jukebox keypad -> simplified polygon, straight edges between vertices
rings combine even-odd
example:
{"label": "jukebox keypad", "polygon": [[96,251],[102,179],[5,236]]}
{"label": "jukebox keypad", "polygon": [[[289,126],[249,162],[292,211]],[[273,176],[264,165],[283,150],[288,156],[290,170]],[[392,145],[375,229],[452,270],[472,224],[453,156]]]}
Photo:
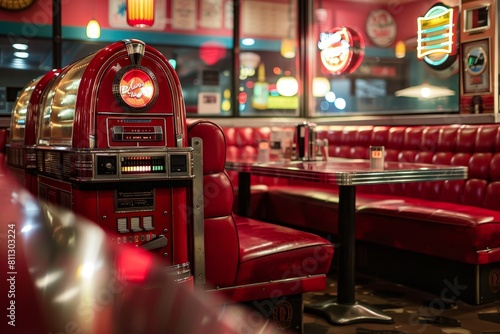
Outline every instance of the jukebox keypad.
{"label": "jukebox keypad", "polygon": [[138,216],[134,217],[123,217],[117,218],[116,222],[117,226],[117,231],[120,233],[127,233],[131,231],[134,232],[149,231],[154,230],[153,220],[153,216],[145,216],[141,217]]}

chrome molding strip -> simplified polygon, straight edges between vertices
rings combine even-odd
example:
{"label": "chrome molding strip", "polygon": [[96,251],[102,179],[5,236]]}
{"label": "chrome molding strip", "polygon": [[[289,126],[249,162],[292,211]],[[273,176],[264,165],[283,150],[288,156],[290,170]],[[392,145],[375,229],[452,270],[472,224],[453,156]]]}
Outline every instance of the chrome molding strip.
{"label": "chrome molding strip", "polygon": [[203,143],[201,138],[196,137],[192,139],[193,155],[193,172],[195,176],[193,183],[193,206],[192,210],[193,214],[193,227],[194,265],[194,281],[195,285],[203,285],[206,283],[205,262],[204,226],[204,209],[203,186]]}

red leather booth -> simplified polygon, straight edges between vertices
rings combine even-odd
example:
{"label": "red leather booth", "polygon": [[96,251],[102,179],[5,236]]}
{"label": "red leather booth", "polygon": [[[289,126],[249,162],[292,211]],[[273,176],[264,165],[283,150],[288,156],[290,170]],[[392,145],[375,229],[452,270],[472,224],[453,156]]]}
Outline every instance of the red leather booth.
{"label": "red leather booth", "polygon": [[[500,207],[497,202],[500,197],[500,126],[496,124],[455,125],[393,126],[348,125],[318,126],[318,138],[329,140],[329,157],[355,158],[368,159],[369,145],[379,145],[385,147],[387,161],[416,162],[467,166],[469,171],[468,179],[459,181],[443,181],[408,183],[357,187],[357,216],[358,268],[391,279],[439,293],[444,287],[444,281],[458,278],[467,288],[459,297],[473,304],[487,303],[500,298],[500,282],[497,278],[500,271]],[[278,181],[252,177],[252,185],[258,189],[252,192],[253,207],[250,214],[267,221],[322,233],[337,234],[337,216],[338,190],[334,187],[300,181]],[[251,145],[254,149],[254,154],[260,140],[269,140],[269,128],[227,127],[225,131],[234,147],[229,147],[227,152],[249,152]]]}

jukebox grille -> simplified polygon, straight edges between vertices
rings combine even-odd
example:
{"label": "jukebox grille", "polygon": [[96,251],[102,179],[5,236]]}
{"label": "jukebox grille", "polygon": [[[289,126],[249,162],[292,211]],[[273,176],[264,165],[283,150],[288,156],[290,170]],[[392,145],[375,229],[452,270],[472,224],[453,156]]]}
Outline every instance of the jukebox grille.
{"label": "jukebox grille", "polygon": [[42,151],[38,151],[37,154],[37,168],[39,172],[43,172],[44,168],[43,167],[43,153]]}
{"label": "jukebox grille", "polygon": [[70,154],[66,154],[64,155],[63,156],[63,171],[62,171],[64,179],[65,178],[70,178],[72,174],[72,165],[71,160],[72,162],[71,156]]}
{"label": "jukebox grille", "polygon": [[47,152],[43,152],[43,164],[42,169],[41,171],[47,174],[60,178],[62,175],[62,171],[61,156],[60,152],[59,152],[45,151]]}
{"label": "jukebox grille", "polygon": [[19,167],[23,167],[24,165],[23,157],[23,153],[22,149],[18,148],[12,148],[12,147],[8,149],[7,160],[7,162],[11,165]]}

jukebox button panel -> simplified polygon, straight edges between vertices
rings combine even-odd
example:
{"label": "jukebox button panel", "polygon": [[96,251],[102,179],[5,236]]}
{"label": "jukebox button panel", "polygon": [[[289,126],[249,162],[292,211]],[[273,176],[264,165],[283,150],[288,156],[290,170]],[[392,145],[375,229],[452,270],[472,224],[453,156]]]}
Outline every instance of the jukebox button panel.
{"label": "jukebox button panel", "polygon": [[137,118],[107,117],[102,122],[102,126],[107,129],[107,146],[110,148],[121,148],[144,147],[166,147],[168,143],[166,134],[167,124],[165,119],[158,117]]}
{"label": "jukebox button panel", "polygon": [[193,177],[192,160],[192,148],[186,148],[184,149],[172,149],[168,151],[158,152],[145,152],[141,153],[135,152],[122,152],[94,153],[94,166],[93,179],[98,180],[142,179],[158,178],[167,179],[188,179]]}

